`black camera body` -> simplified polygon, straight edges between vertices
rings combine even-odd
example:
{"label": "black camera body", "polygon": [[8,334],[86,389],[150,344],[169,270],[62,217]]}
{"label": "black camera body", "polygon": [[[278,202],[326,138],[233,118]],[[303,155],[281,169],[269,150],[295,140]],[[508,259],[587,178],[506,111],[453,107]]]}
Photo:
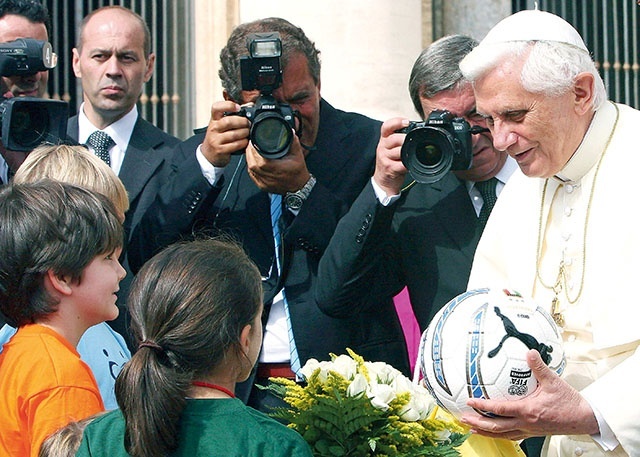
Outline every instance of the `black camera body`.
{"label": "black camera body", "polygon": [[0,138],[5,148],[9,150],[28,152],[44,142],[58,144],[61,138],[65,138],[68,118],[68,103],[58,100],[49,100],[32,97],[13,97],[0,101],[0,115],[1,123]]}
{"label": "black camera body", "polygon": [[299,113],[295,111],[286,103],[278,103],[272,95],[273,91],[279,87],[282,81],[282,71],[280,65],[280,58],[282,51],[282,46],[279,33],[275,32],[250,34],[247,40],[249,56],[240,58],[242,89],[246,91],[260,90],[260,95],[253,106],[244,107],[239,111],[233,114],[245,117],[251,122],[250,139],[257,151],[264,157],[270,159],[279,159],[287,154],[293,139],[294,131],[299,134],[296,128],[296,120],[299,120]]}
{"label": "black camera body", "polygon": [[53,52],[51,44],[49,42],[28,38],[20,38],[10,42],[0,43],[0,76],[15,76],[33,74],[42,71],[48,70],[55,67],[57,63],[57,56]]}
{"label": "black camera body", "polygon": [[[68,113],[68,103],[63,101],[43,99],[35,97],[19,97],[7,98],[1,97],[0,102],[0,138],[5,148],[10,150],[28,152],[43,142],[57,143],[62,138],[66,136]],[[46,71],[56,66],[57,59],[49,42],[27,38],[22,38],[10,42],[0,43],[0,76],[17,76],[33,74],[42,71]]]}
{"label": "black camera body", "polygon": [[272,95],[261,95],[256,101],[253,106],[244,107],[236,114],[246,117],[252,123],[250,131],[250,138],[252,143],[260,154],[266,158],[273,159],[281,158],[287,154],[293,137],[292,131],[296,129],[296,114],[288,104],[279,104]]}
{"label": "black camera body", "polygon": [[433,110],[425,121],[411,121],[409,126],[397,132],[407,134],[401,149],[401,160],[410,173],[414,180],[420,183],[432,183],[441,179],[449,170],[465,170],[471,167],[472,159],[472,147],[471,134],[475,133],[466,120],[455,116],[447,110]]}

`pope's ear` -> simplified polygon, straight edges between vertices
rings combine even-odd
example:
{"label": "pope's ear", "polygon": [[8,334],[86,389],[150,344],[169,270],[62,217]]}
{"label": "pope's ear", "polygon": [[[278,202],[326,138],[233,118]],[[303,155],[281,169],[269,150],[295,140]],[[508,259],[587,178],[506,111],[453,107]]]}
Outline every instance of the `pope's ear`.
{"label": "pope's ear", "polygon": [[592,110],[595,96],[595,79],[593,74],[586,72],[582,72],[577,75],[574,80],[573,90],[574,98],[574,104],[576,111],[580,116]]}

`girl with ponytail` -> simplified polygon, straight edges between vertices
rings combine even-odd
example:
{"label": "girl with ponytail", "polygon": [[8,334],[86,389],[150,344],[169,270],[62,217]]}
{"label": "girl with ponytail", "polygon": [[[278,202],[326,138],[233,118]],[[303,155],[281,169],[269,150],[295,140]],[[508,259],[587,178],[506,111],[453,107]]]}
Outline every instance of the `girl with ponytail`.
{"label": "girl with ponytail", "polygon": [[145,264],[134,281],[127,303],[131,311],[132,327],[140,347],[122,370],[116,382],[116,397],[120,409],[96,418],[86,429],[77,456],[114,457],[130,455],[134,457],[183,456],[312,456],[309,448],[300,435],[265,415],[246,406],[234,396],[235,384],[248,378],[259,354],[262,338],[262,291],[259,271],[240,247],[227,241],[209,239],[176,244],[168,247]]}

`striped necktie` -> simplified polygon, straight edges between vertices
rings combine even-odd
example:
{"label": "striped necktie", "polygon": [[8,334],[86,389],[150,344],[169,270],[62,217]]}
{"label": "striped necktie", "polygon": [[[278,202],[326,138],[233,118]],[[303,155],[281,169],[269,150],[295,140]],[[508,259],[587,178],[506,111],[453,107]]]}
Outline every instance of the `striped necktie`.
{"label": "striped necktie", "polygon": [[[270,194],[271,202],[271,219],[273,231],[276,259],[276,264],[279,276],[281,273],[281,245],[282,241],[280,228],[282,212],[282,196],[278,194]],[[291,362],[291,370],[298,375],[301,369],[301,365],[296,346],[293,332],[289,308],[284,287],[282,291],[283,295],[284,308],[287,324]]]}

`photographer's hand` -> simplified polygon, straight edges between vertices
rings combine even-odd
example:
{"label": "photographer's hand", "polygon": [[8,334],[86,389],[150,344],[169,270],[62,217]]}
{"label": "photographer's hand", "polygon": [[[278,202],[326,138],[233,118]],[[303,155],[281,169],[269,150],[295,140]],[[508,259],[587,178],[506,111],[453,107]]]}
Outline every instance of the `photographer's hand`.
{"label": "photographer's hand", "polygon": [[408,126],[409,120],[402,118],[392,118],[383,123],[381,129],[381,136],[377,147],[376,156],[376,166],[374,174],[374,181],[390,196],[399,194],[408,171],[403,164],[401,160],[401,148],[406,135],[395,131]]}
{"label": "photographer's hand", "polygon": [[241,109],[239,105],[232,101],[215,102],[211,109],[211,117],[201,149],[204,156],[211,164],[217,167],[224,167],[229,163],[231,154],[238,151],[244,151],[247,147],[249,143],[248,139],[250,124],[246,118],[241,116],[229,115],[225,116],[225,113],[234,113]]}
{"label": "photographer's hand", "polygon": [[298,138],[294,137],[289,152],[283,157],[279,159],[267,159],[258,153],[251,144],[247,149],[246,156],[248,173],[259,188],[264,191],[279,194],[284,194],[287,192],[294,192],[302,188],[309,179],[310,175],[306,165],[304,151]]}

